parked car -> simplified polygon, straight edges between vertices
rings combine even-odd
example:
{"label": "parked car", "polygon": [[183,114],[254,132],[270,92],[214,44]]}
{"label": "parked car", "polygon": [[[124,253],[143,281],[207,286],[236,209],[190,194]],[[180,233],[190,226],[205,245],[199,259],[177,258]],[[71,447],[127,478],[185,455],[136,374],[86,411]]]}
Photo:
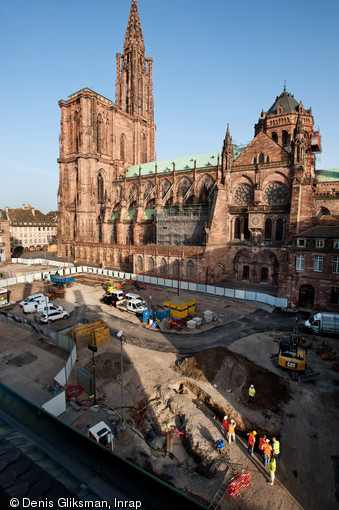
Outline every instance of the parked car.
{"label": "parked car", "polygon": [[124,298],[124,293],[123,291],[118,289],[114,289],[107,292],[107,294],[114,296],[119,300],[125,299]]}
{"label": "parked car", "polygon": [[25,304],[32,302],[43,302],[47,300],[48,303],[49,299],[50,298],[46,297],[43,293],[37,293],[27,297],[27,298],[23,300],[19,303],[22,308]]}
{"label": "parked car", "polygon": [[100,299],[100,301],[101,303],[116,307],[116,302],[121,300],[115,294],[107,293]]}
{"label": "parked car", "polygon": [[43,313],[40,318],[40,322],[42,323],[46,323],[49,321],[51,322],[60,319],[67,318],[69,317],[69,313],[68,312],[64,310],[60,311],[61,310],[54,310],[56,311],[51,311],[47,317],[47,313]]}
{"label": "parked car", "polygon": [[47,302],[47,305],[45,300],[41,301],[43,302],[34,301],[26,303],[23,307],[23,311],[25,314],[34,313],[43,313],[47,311],[47,309],[52,311],[54,310],[58,310],[62,311],[64,310],[62,306],[56,306],[53,304]]}

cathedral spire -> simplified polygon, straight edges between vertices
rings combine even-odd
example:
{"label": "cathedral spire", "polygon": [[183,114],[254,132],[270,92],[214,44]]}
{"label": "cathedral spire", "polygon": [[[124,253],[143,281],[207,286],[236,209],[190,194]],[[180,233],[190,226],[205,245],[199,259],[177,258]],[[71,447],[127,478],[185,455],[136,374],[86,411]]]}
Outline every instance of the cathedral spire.
{"label": "cathedral spire", "polygon": [[226,134],[223,145],[222,156],[223,170],[227,170],[229,171],[232,167],[234,154],[233,150],[232,139],[230,135],[229,124],[227,124],[227,129]]}
{"label": "cathedral spire", "polygon": [[138,11],[138,5],[136,0],[132,0],[131,4],[131,8],[129,16],[125,38],[124,45],[124,52],[130,50],[133,46],[138,48],[144,52],[145,48],[143,36],[140,19]]}

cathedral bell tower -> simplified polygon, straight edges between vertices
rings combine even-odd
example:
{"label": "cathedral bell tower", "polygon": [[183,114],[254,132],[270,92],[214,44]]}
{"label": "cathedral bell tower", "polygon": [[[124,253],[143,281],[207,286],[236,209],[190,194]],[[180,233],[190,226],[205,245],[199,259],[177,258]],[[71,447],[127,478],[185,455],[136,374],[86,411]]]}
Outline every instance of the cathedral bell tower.
{"label": "cathedral bell tower", "polygon": [[116,55],[116,107],[135,117],[140,117],[144,119],[149,123],[154,124],[153,85],[153,58],[145,58],[145,47],[139,15],[138,10],[138,5],[136,0],[132,0],[130,13],[124,43],[123,55],[119,54]]}

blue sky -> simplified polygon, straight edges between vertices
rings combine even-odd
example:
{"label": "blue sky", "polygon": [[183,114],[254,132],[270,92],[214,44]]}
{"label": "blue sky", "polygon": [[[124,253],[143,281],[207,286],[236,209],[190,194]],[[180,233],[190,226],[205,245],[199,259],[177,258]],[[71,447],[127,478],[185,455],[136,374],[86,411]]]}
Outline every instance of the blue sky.
{"label": "blue sky", "polygon": [[[228,122],[234,143],[248,143],[253,137],[253,129],[262,109],[267,110],[282,91],[285,79],[288,91],[307,108],[312,107],[316,127],[320,127],[323,151],[317,164],[318,168],[339,168],[337,148],[339,137],[338,58],[339,42],[338,29],[339,9],[337,0],[306,0],[275,2],[265,0],[234,2],[223,0],[167,0],[138,0],[139,9],[147,56],[154,58],[154,86],[157,160],[221,150]],[[58,140],[60,129],[60,115],[59,100],[84,87],[89,87],[111,100],[115,101],[115,54],[122,51],[131,0],[6,0],[0,6],[0,64],[1,68],[0,93],[0,191],[0,207],[19,207],[24,203],[40,208],[44,213],[57,208],[58,170]]]}

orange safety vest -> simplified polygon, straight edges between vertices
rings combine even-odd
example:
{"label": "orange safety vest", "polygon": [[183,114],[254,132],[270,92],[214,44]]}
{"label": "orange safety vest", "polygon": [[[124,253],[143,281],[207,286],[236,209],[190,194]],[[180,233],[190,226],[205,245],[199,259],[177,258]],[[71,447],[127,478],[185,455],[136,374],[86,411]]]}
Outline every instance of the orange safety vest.
{"label": "orange safety vest", "polygon": [[270,455],[271,453],[271,449],[272,449],[270,445],[270,444],[265,442],[264,447],[263,445],[264,454],[266,455]]}
{"label": "orange safety vest", "polygon": [[266,442],[264,438],[260,437],[259,442],[259,449],[262,450],[263,450],[264,445]]}
{"label": "orange safety vest", "polygon": [[249,444],[253,446],[255,443],[255,436],[251,433],[249,433],[248,442]]}
{"label": "orange safety vest", "polygon": [[234,424],[231,424],[231,422],[228,426],[228,431],[230,434],[234,434],[235,431]]}

